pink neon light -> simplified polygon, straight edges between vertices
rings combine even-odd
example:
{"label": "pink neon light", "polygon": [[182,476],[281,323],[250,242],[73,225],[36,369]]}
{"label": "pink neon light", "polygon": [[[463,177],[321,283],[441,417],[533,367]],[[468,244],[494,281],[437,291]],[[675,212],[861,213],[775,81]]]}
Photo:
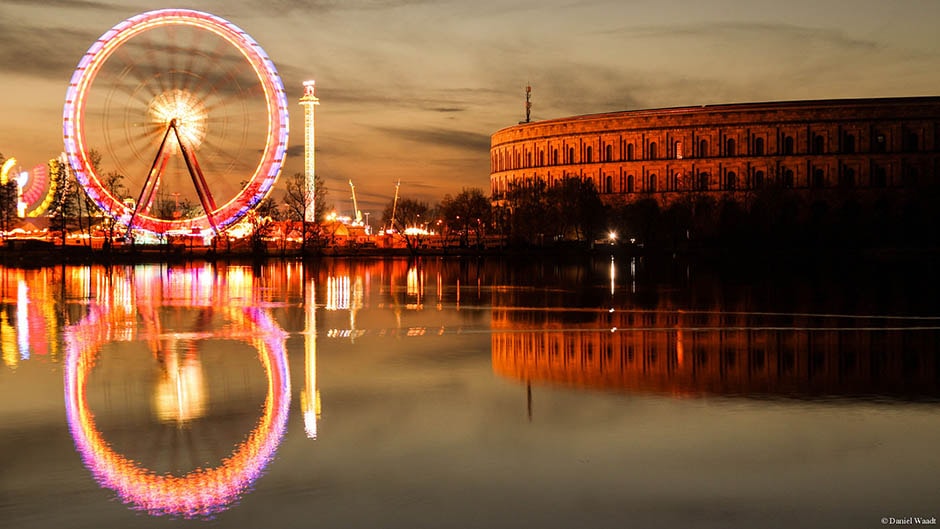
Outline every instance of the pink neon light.
{"label": "pink neon light", "polygon": [[189,518],[210,516],[231,507],[254,483],[274,456],[286,429],[290,403],[290,376],[284,344],[286,335],[264,310],[252,308],[234,308],[225,312],[235,321],[233,326],[246,341],[257,344],[260,358],[267,374],[268,392],[262,416],[254,430],[218,468],[198,469],[183,476],[160,475],[115,452],[97,430],[92,412],[88,409],[85,391],[88,377],[94,365],[98,350],[104,343],[128,338],[117,335],[125,330],[122,322],[116,322],[101,305],[95,305],[81,322],[66,330],[65,393],[67,421],[76,446],[86,466],[100,485],[114,490],[122,501],[153,515],[168,515]]}
{"label": "pink neon light", "polygon": [[[102,210],[113,212],[119,222],[128,224],[132,211],[106,190],[87,157],[84,128],[84,104],[97,72],[117,48],[135,36],[154,28],[173,25],[191,26],[214,33],[235,47],[250,64],[258,77],[265,95],[268,117],[266,143],[259,163],[244,189],[212,214],[221,230],[235,222],[269,193],[282,168],[288,139],[288,115],[285,89],[273,63],[261,47],[246,33],[232,23],[208,13],[183,9],[165,9],[142,13],[119,23],[94,42],[80,61],[70,81],[63,113],[63,138],[70,165],[79,181]],[[161,234],[174,229],[206,229],[210,226],[206,215],[186,220],[166,220],[138,214],[134,227]]]}

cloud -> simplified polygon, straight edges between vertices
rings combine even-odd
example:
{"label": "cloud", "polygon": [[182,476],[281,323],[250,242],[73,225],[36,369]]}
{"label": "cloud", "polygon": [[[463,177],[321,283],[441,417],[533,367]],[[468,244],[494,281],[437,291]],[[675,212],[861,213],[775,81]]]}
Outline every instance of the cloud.
{"label": "cloud", "polygon": [[[85,10],[92,9],[114,11],[122,10],[125,8],[117,4],[113,4],[88,0],[42,0],[41,4],[43,8],[62,9],[78,9]],[[11,6],[23,6],[34,7],[41,2],[34,0],[4,0],[4,5],[8,7]]]}
{"label": "cloud", "polygon": [[681,38],[694,39],[700,42],[721,39],[745,40],[751,42],[757,42],[772,38],[781,38],[789,41],[805,43],[808,41],[825,42],[840,48],[871,50],[881,47],[878,42],[850,37],[843,29],[815,28],[782,23],[752,22],[729,22],[721,22],[683,25],[623,27],[606,32],[618,34],[628,38],[644,39],[649,38],[661,38],[666,39]]}
{"label": "cloud", "polygon": [[296,144],[288,147],[286,151],[286,157],[300,157],[304,156],[305,152],[305,145],[301,144]]}
{"label": "cloud", "polygon": [[411,141],[426,144],[483,152],[488,152],[490,147],[490,136],[482,133],[445,129],[412,129],[389,127],[375,127],[380,133],[392,136],[396,139]]}
{"label": "cloud", "polygon": [[0,17],[0,70],[7,74],[22,74],[47,79],[54,79],[66,82],[71,72],[77,65],[84,51],[99,37],[101,33],[62,28],[31,28],[17,24],[15,20]]}
{"label": "cloud", "polygon": [[399,8],[425,4],[436,3],[432,0],[254,0],[246,3],[248,8],[268,13],[291,13],[297,11],[323,13],[342,11],[368,11]]}

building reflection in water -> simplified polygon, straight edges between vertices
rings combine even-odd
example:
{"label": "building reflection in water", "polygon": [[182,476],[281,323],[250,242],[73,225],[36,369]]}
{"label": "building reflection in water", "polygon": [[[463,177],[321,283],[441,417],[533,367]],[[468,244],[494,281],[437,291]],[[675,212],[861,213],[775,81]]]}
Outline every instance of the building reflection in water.
{"label": "building reflection in water", "polygon": [[[170,515],[186,517],[209,516],[229,507],[247,491],[273,457],[286,429],[290,399],[290,380],[285,345],[286,335],[266,310],[257,308],[254,280],[248,269],[230,268],[219,274],[209,266],[182,269],[144,266],[94,277],[103,283],[81,288],[91,301],[80,320],[64,329],[66,417],[76,446],[84,462],[100,485],[114,490],[122,501],[154,515]],[[160,367],[160,378],[156,384],[155,407],[160,419],[184,423],[201,417],[206,406],[198,348],[193,345],[205,340],[239,340],[255,349],[266,373],[267,393],[257,425],[216,468],[196,468],[183,475],[160,474],[115,451],[99,430],[86,396],[89,380],[103,347],[116,342],[135,342],[148,349]],[[196,313],[196,328],[190,333],[177,332],[174,325],[164,325],[164,320],[183,313]]]}
{"label": "building reflection in water", "polygon": [[[689,397],[702,396],[745,396],[803,398],[879,398],[929,400],[940,398],[940,362],[935,351],[940,335],[937,319],[904,317],[757,313],[753,312],[709,310],[689,311],[673,300],[658,298],[656,306],[642,309],[558,308],[528,309],[508,292],[492,303],[492,365],[495,373],[527,384],[547,383],[573,387]],[[611,295],[616,271],[610,268]]]}

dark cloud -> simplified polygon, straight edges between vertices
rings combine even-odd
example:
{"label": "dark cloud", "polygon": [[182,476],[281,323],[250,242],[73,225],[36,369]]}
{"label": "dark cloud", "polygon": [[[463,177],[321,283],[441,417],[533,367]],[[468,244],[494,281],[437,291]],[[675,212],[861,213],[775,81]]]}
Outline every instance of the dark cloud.
{"label": "dark cloud", "polygon": [[46,79],[59,79],[65,84],[84,53],[100,35],[100,33],[64,28],[38,28],[24,26],[4,17],[0,21],[0,69],[6,73],[23,74]]}
{"label": "dark cloud", "polygon": [[609,32],[633,38],[687,38],[712,40],[718,38],[741,38],[755,42],[773,37],[801,42],[812,41],[824,41],[839,47],[871,50],[880,47],[879,43],[869,40],[864,40],[851,37],[843,30],[806,27],[782,23],[750,22],[716,22],[710,23],[683,25],[623,27]]}
{"label": "dark cloud", "polygon": [[8,7],[11,6],[21,6],[36,7],[39,3],[43,8],[64,9],[81,9],[83,10],[92,9],[114,11],[124,10],[126,7],[116,4],[107,3],[88,0],[42,0],[40,3],[35,0],[4,0],[4,5]]}
{"label": "dark cloud", "polygon": [[396,138],[421,143],[463,149],[480,152],[488,152],[490,147],[490,136],[482,133],[443,129],[413,129],[386,127],[376,127],[379,132]]}
{"label": "dark cloud", "polygon": [[305,145],[301,144],[296,144],[288,147],[286,151],[286,156],[291,157],[300,157],[304,156],[305,152]]}
{"label": "dark cloud", "polygon": [[434,0],[255,0],[246,3],[249,8],[268,13],[290,13],[298,11],[312,13],[322,13],[340,11],[360,11],[390,9],[435,3]]}

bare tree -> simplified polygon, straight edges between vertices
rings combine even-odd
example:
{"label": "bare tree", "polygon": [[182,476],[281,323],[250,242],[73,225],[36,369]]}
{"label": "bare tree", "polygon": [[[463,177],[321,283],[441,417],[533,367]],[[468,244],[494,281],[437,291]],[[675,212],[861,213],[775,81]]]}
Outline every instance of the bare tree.
{"label": "bare tree", "polygon": [[476,246],[481,245],[487,229],[491,224],[493,216],[493,209],[490,201],[479,188],[466,188],[454,198],[446,194],[440,205],[442,219],[448,230],[460,233],[460,246],[467,246],[469,242],[469,236],[471,232],[475,235]]}
{"label": "bare tree", "polygon": [[[415,253],[425,237],[423,231],[432,219],[431,210],[428,203],[408,198],[398,199],[397,206],[391,202],[386,207],[383,213],[383,225],[389,225],[393,227],[411,252]],[[408,228],[418,228],[421,230],[412,230]],[[392,219],[393,208],[395,213]]]}
{"label": "bare tree", "polygon": [[[319,247],[323,245],[328,235],[320,223],[328,206],[326,202],[327,190],[323,178],[319,175],[315,176],[315,190],[312,197],[306,186],[306,179],[304,173],[298,172],[287,178],[284,202],[287,207],[286,216],[290,222],[299,222],[301,226],[301,252],[306,254],[308,243],[313,242],[315,246]],[[306,222],[307,214],[312,209],[314,213],[314,222]]]}
{"label": "bare tree", "polygon": [[267,252],[266,240],[271,234],[272,230],[276,223],[281,220],[282,216],[281,212],[274,200],[269,197],[264,199],[253,209],[247,214],[246,218],[251,227],[249,237],[253,253],[257,256],[264,256]]}
{"label": "bare tree", "polygon": [[52,201],[48,210],[50,221],[50,231],[55,232],[59,235],[61,244],[65,246],[68,231],[75,226],[78,204],[76,197],[77,183],[74,179],[68,166],[60,160],[55,160],[50,166],[50,180],[54,189]]}

